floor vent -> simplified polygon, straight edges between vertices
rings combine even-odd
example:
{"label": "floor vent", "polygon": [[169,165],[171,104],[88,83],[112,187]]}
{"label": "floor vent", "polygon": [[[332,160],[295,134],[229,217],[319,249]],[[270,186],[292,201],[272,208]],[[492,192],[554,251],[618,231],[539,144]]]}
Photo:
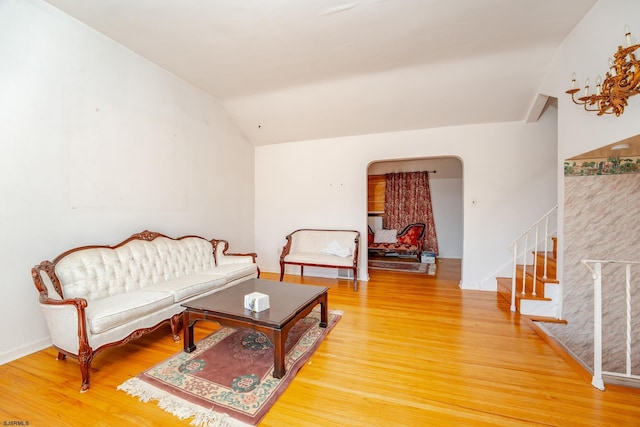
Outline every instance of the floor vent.
{"label": "floor vent", "polygon": [[338,277],[341,278],[348,278],[352,279],[353,277],[353,271],[350,269],[343,268],[339,268],[338,271]]}

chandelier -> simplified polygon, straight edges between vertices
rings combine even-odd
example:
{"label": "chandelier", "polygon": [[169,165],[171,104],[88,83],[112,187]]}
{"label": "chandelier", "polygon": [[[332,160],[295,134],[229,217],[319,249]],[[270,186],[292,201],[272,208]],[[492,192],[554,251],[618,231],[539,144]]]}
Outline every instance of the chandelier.
{"label": "chandelier", "polygon": [[588,78],[585,82],[584,95],[576,100],[575,95],[582,90],[576,87],[576,74],[573,73],[571,82],[572,88],[565,92],[571,95],[573,102],[584,107],[585,111],[595,111],[597,115],[612,114],[619,116],[623,113],[629,97],[640,93],[640,62],[635,58],[634,51],[640,48],[640,44],[631,45],[631,33],[626,26],[625,31],[627,47],[618,46],[618,49],[613,58],[609,58],[609,70],[605,75],[604,81],[600,76],[597,77],[595,93],[590,95],[590,83]]}

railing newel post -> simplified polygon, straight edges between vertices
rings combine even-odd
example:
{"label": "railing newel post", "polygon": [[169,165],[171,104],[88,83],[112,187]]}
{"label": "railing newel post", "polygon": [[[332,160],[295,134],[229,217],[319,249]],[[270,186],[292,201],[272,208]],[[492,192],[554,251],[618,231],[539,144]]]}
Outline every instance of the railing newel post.
{"label": "railing newel post", "polygon": [[547,216],[545,220],[545,226],[544,247],[544,260],[543,275],[543,279],[547,279],[547,271],[548,249],[548,243],[549,237],[548,228],[549,220],[549,216]]}
{"label": "railing newel post", "polygon": [[517,239],[513,244],[513,271],[511,287],[511,306],[510,308],[512,312],[516,312],[516,276],[517,254]]}
{"label": "railing newel post", "polygon": [[632,374],[631,367],[631,311],[631,291],[630,284],[631,268],[631,264],[627,264],[625,270],[626,282],[625,286],[626,300],[626,375],[629,376]]}
{"label": "railing newel post", "polygon": [[[632,356],[631,327],[632,320],[631,303],[631,265],[640,265],[639,261],[592,260],[588,259],[582,259],[581,263],[587,267],[591,273],[593,280],[594,302],[594,361],[592,385],[600,390],[605,390],[603,378],[604,373],[611,376],[640,380],[640,376],[632,374],[631,363]],[[626,344],[625,373],[617,372],[603,372],[603,346],[602,342],[603,334],[602,309],[602,263],[609,264],[625,264],[625,272],[626,328],[625,334]],[[614,286],[607,286],[607,289],[614,289]]]}
{"label": "railing newel post", "polygon": [[539,224],[536,224],[535,229],[535,242],[533,258],[533,271],[532,292],[532,296],[536,297],[537,293],[537,266],[538,250],[539,228]]}
{"label": "railing newel post", "polygon": [[602,296],[601,292],[602,284],[602,276],[601,274],[602,266],[601,262],[596,262],[594,266],[594,340],[594,369],[592,385],[600,390],[604,390],[604,385],[602,377],[602,303]]}
{"label": "railing newel post", "polygon": [[527,263],[526,256],[528,245],[528,233],[525,237],[523,252],[522,273],[522,295],[525,296],[526,294],[526,271]]}

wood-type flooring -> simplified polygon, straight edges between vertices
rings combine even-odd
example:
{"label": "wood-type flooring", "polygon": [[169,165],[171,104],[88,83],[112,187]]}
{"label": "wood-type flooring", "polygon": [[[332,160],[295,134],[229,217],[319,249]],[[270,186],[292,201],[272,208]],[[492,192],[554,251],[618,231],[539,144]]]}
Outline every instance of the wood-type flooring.
{"label": "wood-type flooring", "polygon": [[[640,390],[608,385],[604,392],[593,388],[587,379],[559,355],[523,320],[509,311],[508,303],[495,293],[460,289],[460,261],[441,259],[435,276],[370,270],[370,281],[361,283],[354,293],[351,281],[286,275],[287,282],[329,286],[329,308],[345,311],[343,317],[265,417],[262,426],[640,426]],[[155,402],[144,403],[116,389],[119,384],[182,349],[182,343],[173,343],[168,326],[127,345],[100,353],[93,362],[90,391],[80,394],[80,373],[75,360],[57,361],[55,350],[49,348],[0,366],[0,425],[61,426],[188,426],[191,420],[180,420],[159,408]],[[196,341],[215,329],[215,323],[201,322],[196,329]],[[263,273],[261,278],[277,280],[276,273]]]}

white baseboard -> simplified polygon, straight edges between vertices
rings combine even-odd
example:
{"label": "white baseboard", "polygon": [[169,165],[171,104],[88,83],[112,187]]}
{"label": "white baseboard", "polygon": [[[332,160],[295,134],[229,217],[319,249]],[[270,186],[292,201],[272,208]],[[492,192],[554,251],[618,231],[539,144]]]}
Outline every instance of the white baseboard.
{"label": "white baseboard", "polygon": [[[332,268],[312,267],[306,266],[304,270],[304,276],[318,277],[336,279],[345,279],[345,277],[339,276],[339,268]],[[300,271],[298,266],[287,266],[285,274],[299,275]],[[359,266],[358,277],[358,281],[369,281],[369,275],[367,274],[366,269],[364,274]],[[279,266],[277,269],[271,268],[265,269],[261,268],[261,272],[280,274]],[[352,280],[354,278],[349,273],[348,279]],[[351,270],[346,270],[351,273]]]}
{"label": "white baseboard", "polygon": [[492,279],[487,280],[483,282],[477,282],[465,281],[460,283],[460,288],[468,290],[479,290],[484,291],[497,292],[497,282],[494,276]]}
{"label": "white baseboard", "polygon": [[2,365],[39,351],[49,347],[52,345],[50,338],[46,338],[12,350],[6,352],[0,353],[0,365]]}

